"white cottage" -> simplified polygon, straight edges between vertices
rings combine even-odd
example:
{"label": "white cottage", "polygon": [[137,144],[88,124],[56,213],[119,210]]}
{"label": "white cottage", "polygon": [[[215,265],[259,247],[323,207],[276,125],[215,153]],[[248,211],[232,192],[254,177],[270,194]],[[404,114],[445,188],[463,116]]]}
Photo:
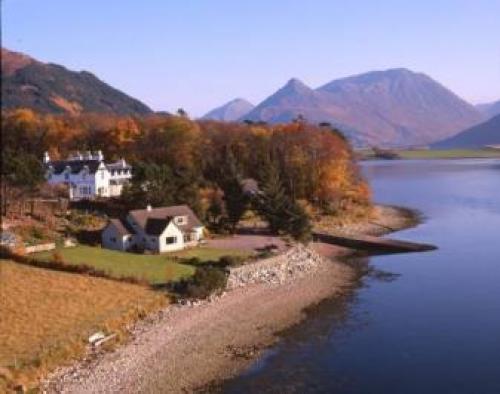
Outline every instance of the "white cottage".
{"label": "white cottage", "polygon": [[147,250],[158,253],[181,250],[188,246],[196,245],[203,237],[203,231],[204,227],[191,209],[187,205],[153,208],[149,206],[145,209],[130,211],[124,219],[111,219],[102,232],[102,244],[104,248],[126,251],[135,248],[141,250]]}
{"label": "white cottage", "polygon": [[55,161],[51,160],[48,152],[45,153],[44,162],[46,173],[46,179],[49,184],[64,184],[68,185],[69,193],[70,200],[92,199],[96,197],[112,197],[120,195],[124,184],[128,183],[132,175],[132,168],[122,159],[112,163],[105,163],[103,153],[100,151],[93,153],[89,151],[83,154],[77,153],[69,157],[65,160]]}

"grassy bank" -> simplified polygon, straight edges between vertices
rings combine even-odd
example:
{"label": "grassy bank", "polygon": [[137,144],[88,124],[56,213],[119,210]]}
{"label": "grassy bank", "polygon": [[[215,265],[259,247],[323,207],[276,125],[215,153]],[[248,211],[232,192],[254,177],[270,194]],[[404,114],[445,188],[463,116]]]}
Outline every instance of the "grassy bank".
{"label": "grassy bank", "polygon": [[[196,257],[201,261],[216,260],[223,256],[248,256],[246,252],[237,250],[217,249],[203,247],[190,249],[174,253],[154,255],[137,254],[117,251],[96,247],[80,245],[75,247],[56,249],[67,264],[85,264],[104,271],[114,277],[134,277],[152,284],[161,284],[194,275],[195,267],[181,263],[182,259]],[[38,259],[49,260],[53,258],[54,251],[37,253],[32,256]]]}
{"label": "grassy bank", "polygon": [[[390,152],[395,154],[400,159],[450,159],[473,158],[500,158],[500,150],[488,149],[461,149],[439,150],[428,150],[424,149],[418,150],[403,150],[391,149]],[[371,149],[358,151],[360,158],[364,160],[377,159],[382,159],[384,158],[377,157]]]}
{"label": "grassy bank", "polygon": [[166,304],[167,300],[165,295],[140,286],[80,275],[58,272],[26,266],[7,260],[0,260],[0,393],[17,384],[29,385],[54,368],[82,355],[88,336],[97,331],[118,334],[118,341],[124,337],[123,327],[128,324]]}

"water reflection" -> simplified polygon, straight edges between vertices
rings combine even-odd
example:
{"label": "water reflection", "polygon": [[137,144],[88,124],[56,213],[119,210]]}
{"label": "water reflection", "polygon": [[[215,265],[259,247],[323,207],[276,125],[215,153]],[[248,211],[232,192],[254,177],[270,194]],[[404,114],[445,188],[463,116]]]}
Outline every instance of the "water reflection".
{"label": "water reflection", "polygon": [[283,341],[273,349],[269,357],[242,376],[224,385],[222,391],[232,393],[249,392],[280,393],[284,392],[367,393],[500,393],[500,160],[462,160],[444,161],[430,160],[364,163],[364,172],[373,184],[376,200],[386,203],[413,207],[421,210],[427,219],[424,225],[398,233],[400,238],[437,244],[440,250],[428,253],[372,257],[370,261],[371,271],[363,280],[363,285],[342,301],[328,301],[311,310],[307,320],[288,332]]}

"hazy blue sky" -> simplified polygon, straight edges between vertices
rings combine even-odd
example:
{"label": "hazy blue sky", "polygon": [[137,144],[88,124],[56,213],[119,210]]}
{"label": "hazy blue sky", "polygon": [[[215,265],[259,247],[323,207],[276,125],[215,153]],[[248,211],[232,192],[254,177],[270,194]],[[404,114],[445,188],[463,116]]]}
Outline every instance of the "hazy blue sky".
{"label": "hazy blue sky", "polygon": [[195,117],[235,97],[243,97],[256,103],[275,91],[291,77],[297,77],[314,88],[336,78],[371,70],[404,67],[426,73],[468,100],[474,103],[500,99],[500,0],[343,1],[323,0],[257,0],[247,1],[225,0],[130,1],[124,0],[2,0],[2,46],[24,52],[40,60],[58,63],[75,70],[89,70],[108,83],[143,101],[155,110],[174,110],[181,106]]}

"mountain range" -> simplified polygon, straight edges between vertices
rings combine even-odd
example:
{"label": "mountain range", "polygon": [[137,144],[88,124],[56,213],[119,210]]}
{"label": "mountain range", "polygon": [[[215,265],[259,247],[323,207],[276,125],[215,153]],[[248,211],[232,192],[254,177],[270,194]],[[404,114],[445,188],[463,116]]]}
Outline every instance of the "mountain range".
{"label": "mountain range", "polygon": [[470,128],[452,137],[436,143],[431,146],[434,148],[442,149],[459,148],[481,148],[488,145],[496,145],[500,146],[500,113],[485,122]]}
{"label": "mountain range", "polygon": [[315,89],[294,78],[239,119],[272,123],[287,122],[301,115],[311,123],[327,122],[339,128],[349,137],[359,144],[381,145],[388,146],[423,145],[449,137],[464,129],[481,122],[485,117],[480,111],[425,74],[412,72],[406,69],[401,68],[382,71],[376,71],[335,80]]}
{"label": "mountain range", "polygon": [[[474,107],[428,76],[402,68],[375,71],[334,80],[314,89],[295,78],[290,79],[287,83],[256,106],[243,99],[235,99],[207,113],[203,118],[224,121],[260,121],[272,123],[287,122],[301,116],[311,123],[328,123],[340,129],[356,145],[405,146],[426,145],[446,139],[483,122],[500,112],[500,101]],[[112,87],[86,71],[71,71],[62,66],[38,61],[28,56],[2,48],[1,76],[2,80],[2,109],[25,107],[41,112],[75,114],[86,112],[108,113],[122,115],[144,115],[154,112],[143,103]]]}
{"label": "mountain range", "polygon": [[124,115],[132,114],[141,115],[151,113],[151,109],[141,102],[110,86],[90,73],[85,71],[77,72],[69,70],[59,65],[43,63],[25,55],[2,48],[1,56],[2,108],[11,108],[22,107],[31,108],[37,111],[47,113],[60,113],[77,114],[83,112],[110,113]]}

